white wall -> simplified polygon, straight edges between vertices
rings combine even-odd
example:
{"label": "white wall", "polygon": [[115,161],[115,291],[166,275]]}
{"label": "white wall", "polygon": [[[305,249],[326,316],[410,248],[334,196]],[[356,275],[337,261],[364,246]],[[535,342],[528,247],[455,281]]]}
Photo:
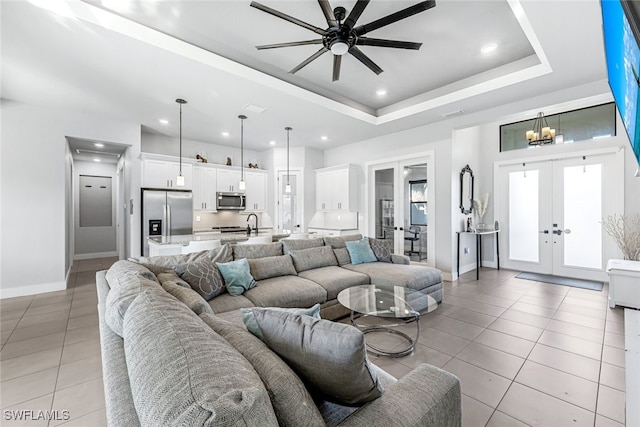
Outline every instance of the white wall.
{"label": "white wall", "polygon": [[[57,108],[43,108],[2,100],[0,113],[2,118],[1,141],[0,199],[2,208],[0,245],[2,256],[0,260],[0,298],[64,289],[66,273],[65,263],[67,240],[65,180],[66,168],[66,136],[115,142],[140,147],[140,125],[103,119],[79,112],[73,112]],[[139,179],[130,183],[132,189],[140,185]]]}
{"label": "white wall", "polygon": [[[117,206],[116,192],[117,188],[116,171],[116,164],[110,163],[101,163],[82,161],[74,161],[74,215],[75,243],[75,259],[84,259],[117,255],[116,240],[116,229],[117,231],[115,210]],[[79,221],[80,193],[80,175],[86,175],[110,177],[111,179],[112,217],[112,227],[80,227]]]}

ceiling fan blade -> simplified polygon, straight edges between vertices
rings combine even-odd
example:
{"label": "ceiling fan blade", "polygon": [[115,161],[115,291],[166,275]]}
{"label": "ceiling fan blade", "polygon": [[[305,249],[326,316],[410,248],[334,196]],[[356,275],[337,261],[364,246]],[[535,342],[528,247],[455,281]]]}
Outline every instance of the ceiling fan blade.
{"label": "ceiling fan blade", "polygon": [[304,61],[290,71],[289,72],[290,74],[294,74],[301,69],[316,59],[323,54],[329,50],[327,48],[323,46],[323,47]]}
{"label": "ceiling fan blade", "polygon": [[333,11],[330,5],[328,0],[318,0],[318,2],[323,12],[326,19],[327,23],[330,27],[337,27],[338,23],[336,19],[335,18]]}
{"label": "ceiling fan blade", "polygon": [[333,76],[332,81],[338,81],[340,76],[341,62],[342,56],[340,55],[334,55],[333,66]]}
{"label": "ceiling fan blade", "polygon": [[356,45],[381,47],[396,48],[406,49],[419,50],[422,44],[422,43],[402,41],[390,40],[373,38],[363,37],[359,37],[357,40]]}
{"label": "ceiling fan blade", "polygon": [[370,23],[356,27],[354,30],[357,35],[360,36],[403,19],[407,18],[418,13],[425,11],[435,6],[436,4],[435,0],[427,0],[379,19]]}
{"label": "ceiling fan blade", "polygon": [[366,66],[373,72],[378,75],[384,71],[367,56],[360,50],[354,45],[348,52],[352,55]]}
{"label": "ceiling fan blade", "polygon": [[358,0],[354,6],[346,20],[344,21],[344,25],[351,29],[352,29],[356,22],[359,18],[368,4],[370,0]]}
{"label": "ceiling fan blade", "polygon": [[260,10],[287,21],[295,24],[312,31],[318,34],[324,35],[325,30],[314,26],[291,16],[278,11],[269,7],[263,5],[254,1],[250,2],[250,6],[256,8]]}
{"label": "ceiling fan blade", "polygon": [[256,46],[258,50],[270,49],[286,47],[302,46],[304,45],[323,44],[323,39],[317,39],[315,40],[310,40],[294,42],[290,42],[273,44]]}

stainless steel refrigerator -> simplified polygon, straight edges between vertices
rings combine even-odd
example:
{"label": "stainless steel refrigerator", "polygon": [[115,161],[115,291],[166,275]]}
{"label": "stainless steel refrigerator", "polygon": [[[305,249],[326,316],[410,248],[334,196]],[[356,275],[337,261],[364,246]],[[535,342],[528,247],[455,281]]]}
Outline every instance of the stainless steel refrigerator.
{"label": "stainless steel refrigerator", "polygon": [[188,235],[193,233],[193,216],[192,191],[170,191],[142,189],[142,227],[141,225],[142,234],[141,249],[143,256],[149,256],[148,237],[153,236],[161,236],[166,237],[178,235]]}

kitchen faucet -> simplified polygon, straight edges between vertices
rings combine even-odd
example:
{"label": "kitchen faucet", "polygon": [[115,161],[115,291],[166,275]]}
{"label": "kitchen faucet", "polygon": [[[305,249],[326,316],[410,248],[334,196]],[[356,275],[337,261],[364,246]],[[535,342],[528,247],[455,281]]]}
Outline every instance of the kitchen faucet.
{"label": "kitchen faucet", "polygon": [[[255,225],[254,229],[256,233],[257,236],[259,231],[258,226],[258,218],[256,214],[254,213],[252,213],[247,216],[247,221],[248,223],[251,217],[251,216],[255,217]],[[248,234],[250,234],[250,225],[248,229]]]}

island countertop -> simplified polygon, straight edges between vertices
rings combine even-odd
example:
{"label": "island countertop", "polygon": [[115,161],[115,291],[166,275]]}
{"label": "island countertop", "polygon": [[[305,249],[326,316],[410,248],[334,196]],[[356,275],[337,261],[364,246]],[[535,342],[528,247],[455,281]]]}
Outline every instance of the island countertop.
{"label": "island countertop", "polygon": [[[149,245],[162,246],[172,245],[177,246],[185,246],[194,241],[201,241],[220,240],[222,244],[227,243],[231,243],[247,241],[249,236],[245,232],[233,233],[222,233],[209,232],[205,233],[198,233],[182,235],[162,236],[152,236],[148,238]],[[266,236],[271,235],[273,240],[278,240],[289,236],[289,234],[275,234],[270,230],[257,233],[257,236]],[[255,237],[256,233],[252,233],[250,237]]]}

